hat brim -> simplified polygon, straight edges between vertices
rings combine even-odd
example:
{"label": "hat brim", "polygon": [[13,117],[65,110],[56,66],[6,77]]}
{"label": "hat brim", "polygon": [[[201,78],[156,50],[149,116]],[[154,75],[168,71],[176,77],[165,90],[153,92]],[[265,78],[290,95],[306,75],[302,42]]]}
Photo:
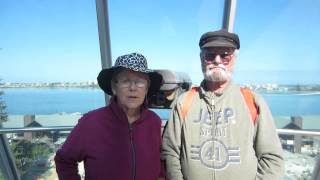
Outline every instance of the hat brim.
{"label": "hat brim", "polygon": [[211,41],[209,42],[208,42],[202,46],[202,48],[217,47],[228,47],[237,49],[236,43],[235,45],[234,43],[227,41]]}
{"label": "hat brim", "polygon": [[[113,76],[115,72],[123,68],[124,67],[114,67],[110,68],[101,70],[97,78],[98,84],[101,89],[107,94],[111,96],[113,95],[111,85],[111,81]],[[159,90],[163,82],[163,80],[162,75],[158,73],[151,70],[147,70],[146,72],[142,72],[140,73],[145,73],[149,76],[150,80],[150,85],[147,96],[151,96],[157,93]],[[136,71],[139,72],[141,71]]]}
{"label": "hat brim", "polygon": [[114,72],[115,72],[119,69],[121,68],[119,67],[111,67],[113,68],[105,69],[101,70],[97,78],[98,84],[101,89],[107,94],[109,95],[113,95],[111,87],[111,82]]}

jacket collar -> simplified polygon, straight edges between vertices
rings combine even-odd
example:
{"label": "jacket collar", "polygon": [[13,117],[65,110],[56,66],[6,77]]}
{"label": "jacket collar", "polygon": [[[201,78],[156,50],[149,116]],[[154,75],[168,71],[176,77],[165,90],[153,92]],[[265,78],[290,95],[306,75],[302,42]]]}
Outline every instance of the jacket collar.
{"label": "jacket collar", "polygon": [[[128,124],[128,120],[127,116],[125,112],[121,107],[116,101],[114,98],[111,98],[110,101],[109,106],[111,110],[111,112],[115,115],[117,119],[124,123]],[[147,113],[147,109],[144,107],[142,107],[141,110],[140,118],[135,121],[134,124],[139,123],[141,123],[145,118]]]}
{"label": "jacket collar", "polygon": [[226,95],[224,94],[228,94],[228,92],[233,88],[231,87],[235,85],[234,84],[232,80],[230,80],[222,91],[221,93],[214,93],[212,92],[207,89],[205,84],[206,82],[206,80],[203,80],[200,85],[200,96],[207,98],[216,97],[218,97],[218,99],[222,98]]}

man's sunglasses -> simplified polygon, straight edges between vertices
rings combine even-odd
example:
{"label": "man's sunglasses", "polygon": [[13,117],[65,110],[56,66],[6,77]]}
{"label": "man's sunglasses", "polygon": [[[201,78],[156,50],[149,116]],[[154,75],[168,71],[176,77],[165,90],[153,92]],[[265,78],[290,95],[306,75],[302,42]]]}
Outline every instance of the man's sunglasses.
{"label": "man's sunglasses", "polygon": [[234,53],[232,52],[224,51],[226,52],[216,53],[211,52],[207,52],[204,54],[204,58],[206,62],[213,61],[215,60],[216,56],[218,56],[219,55],[223,63],[228,63],[231,59]]}

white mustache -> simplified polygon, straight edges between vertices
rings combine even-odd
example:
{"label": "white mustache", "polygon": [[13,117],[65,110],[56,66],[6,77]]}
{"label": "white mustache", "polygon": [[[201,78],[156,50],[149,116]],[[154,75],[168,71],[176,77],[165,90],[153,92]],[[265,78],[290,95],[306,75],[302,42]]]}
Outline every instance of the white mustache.
{"label": "white mustache", "polygon": [[212,64],[208,66],[208,69],[211,70],[215,68],[219,68],[225,71],[226,71],[226,67],[222,64],[214,65]]}
{"label": "white mustache", "polygon": [[215,65],[211,64],[213,65],[208,66],[206,72],[204,74],[205,79],[212,82],[225,82],[232,77],[226,69],[224,65]]}

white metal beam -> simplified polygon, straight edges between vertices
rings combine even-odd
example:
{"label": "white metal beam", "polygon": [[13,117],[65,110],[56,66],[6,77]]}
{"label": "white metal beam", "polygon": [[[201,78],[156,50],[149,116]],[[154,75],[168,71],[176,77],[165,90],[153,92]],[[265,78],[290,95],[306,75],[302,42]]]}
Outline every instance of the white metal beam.
{"label": "white metal beam", "polygon": [[[112,66],[112,58],[111,51],[110,34],[109,25],[108,6],[108,0],[96,0],[97,22],[98,21],[99,41],[100,47],[101,61],[102,69],[109,68]],[[108,95],[105,94],[105,99],[107,105],[109,99]]]}
{"label": "white metal beam", "polygon": [[223,21],[223,29],[225,29],[229,32],[233,32],[234,28],[235,17],[236,13],[236,8],[237,0],[225,0],[224,8]]}

